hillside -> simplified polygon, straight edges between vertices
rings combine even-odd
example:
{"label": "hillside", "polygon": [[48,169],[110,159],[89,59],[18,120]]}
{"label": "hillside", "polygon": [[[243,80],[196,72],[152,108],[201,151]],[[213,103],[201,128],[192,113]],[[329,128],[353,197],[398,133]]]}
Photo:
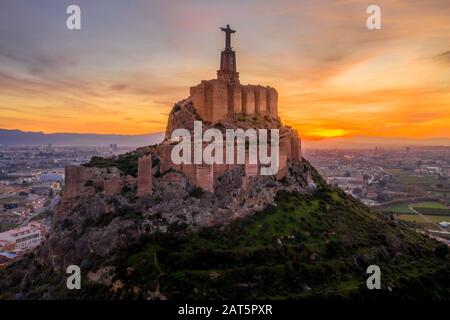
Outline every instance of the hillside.
{"label": "hillside", "polygon": [[[166,232],[144,233],[137,236],[129,231],[139,227],[145,218],[138,212],[123,209],[108,214],[94,224],[87,215],[75,223],[85,225],[83,233],[88,234],[93,228],[101,229],[105,236],[118,221],[129,230],[121,233],[122,243],[103,256],[96,248],[80,260],[83,274],[82,291],[70,291],[65,288],[65,272],[53,266],[46,248],[0,271],[0,298],[117,299],[262,299],[346,298],[367,299],[381,298],[416,299],[422,298],[447,299],[449,294],[450,259],[446,249],[434,241],[407,229],[397,222],[370,211],[358,201],[345,195],[342,191],[326,186],[311,166],[305,162],[319,185],[315,192],[305,193],[278,191],[275,203],[259,213],[236,220],[226,225],[218,225],[190,231],[178,223],[170,226]],[[372,264],[380,265],[382,272],[382,290],[372,291],[365,289],[366,267]],[[58,227],[56,229],[58,241],[67,242],[63,234],[68,232],[78,239],[83,239],[83,234],[77,234],[72,226]],[[91,242],[102,240],[91,238]]]}

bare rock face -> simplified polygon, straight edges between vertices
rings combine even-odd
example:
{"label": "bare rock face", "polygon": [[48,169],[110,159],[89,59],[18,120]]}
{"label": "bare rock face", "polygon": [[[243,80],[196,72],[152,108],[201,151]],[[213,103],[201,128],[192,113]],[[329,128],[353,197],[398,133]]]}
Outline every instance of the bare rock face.
{"label": "bare rock face", "polygon": [[123,219],[128,212],[123,212],[123,208],[128,208],[123,199],[114,198],[115,202],[107,199],[101,192],[93,195],[84,197],[72,202],[62,202],[57,208],[53,218],[52,229],[48,238],[39,249],[37,256],[38,261],[45,265],[49,266],[54,270],[63,270],[70,264],[80,265],[92,252],[99,256],[106,256],[113,250],[119,247],[129,245],[134,240],[138,240],[142,234],[140,226],[130,219]]}
{"label": "bare rock face", "polygon": [[193,133],[194,127],[194,121],[202,121],[203,126],[203,130],[211,128],[216,128],[224,132],[227,129],[237,129],[239,128],[245,130],[253,128],[256,129],[280,129],[280,136],[289,133],[296,135],[294,130],[282,124],[278,116],[273,116],[269,114],[256,114],[249,115],[242,113],[235,113],[230,115],[226,118],[219,121],[213,124],[202,119],[198,114],[193,105],[192,100],[189,98],[175,104],[169,115],[166,131],[165,140],[170,139],[172,133],[175,129],[180,128],[186,129]]}
{"label": "bare rock face", "polygon": [[188,98],[177,103],[172,109],[169,115],[166,130],[166,140],[170,138],[173,131],[178,128],[183,128],[193,132],[194,128],[194,120],[201,120],[200,116],[197,113],[194,107],[193,108],[192,99]]}

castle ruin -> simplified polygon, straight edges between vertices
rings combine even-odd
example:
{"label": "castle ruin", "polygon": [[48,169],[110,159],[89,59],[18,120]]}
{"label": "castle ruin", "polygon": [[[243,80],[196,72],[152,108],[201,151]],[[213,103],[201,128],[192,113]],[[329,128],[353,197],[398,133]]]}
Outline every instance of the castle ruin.
{"label": "castle ruin", "polygon": [[[292,129],[281,125],[278,115],[278,93],[273,87],[258,85],[241,85],[236,65],[236,54],[231,45],[231,35],[237,32],[228,26],[220,29],[225,32],[225,49],[221,52],[220,65],[216,79],[208,80],[202,80],[200,84],[190,88],[190,98],[174,107],[180,108],[184,104],[190,104],[194,109],[196,114],[205,122],[212,126],[216,125],[222,121],[233,121],[233,116],[240,115],[249,119],[255,118],[271,119],[273,125],[280,129],[279,169],[275,179],[279,180],[286,176],[289,162],[302,161],[301,140],[296,131]],[[260,168],[259,164],[250,164],[246,155],[246,164],[173,164],[171,154],[174,143],[168,138],[174,129],[173,124],[190,129],[193,125],[193,118],[179,118],[169,119],[165,141],[152,149],[151,153],[159,158],[159,181],[164,185],[176,185],[185,186],[186,182],[210,192],[214,192],[214,187],[220,177],[239,166],[243,166],[242,189],[247,190],[253,178],[259,175]],[[137,197],[151,196],[153,190],[152,161],[151,154],[138,157],[138,167],[137,178],[130,176],[122,177],[117,169],[110,168],[106,169],[90,168],[79,166],[66,166],[66,173],[64,195],[68,199],[83,195],[93,194],[99,189],[109,196],[113,196],[121,192],[124,186],[137,189]]]}

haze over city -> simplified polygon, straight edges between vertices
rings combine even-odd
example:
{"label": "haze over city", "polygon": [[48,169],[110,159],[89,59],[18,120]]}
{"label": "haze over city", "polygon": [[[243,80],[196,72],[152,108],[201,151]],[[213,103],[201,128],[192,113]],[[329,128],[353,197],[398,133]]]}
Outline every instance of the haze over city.
{"label": "haze over city", "polygon": [[172,1],[168,3],[135,0],[132,6],[121,1],[77,1],[82,11],[82,30],[76,31],[65,28],[66,8],[72,1],[41,1],[34,3],[19,0],[0,4],[0,35],[3,40],[0,49],[0,128],[50,133],[63,132],[135,135],[164,131],[169,111],[177,100],[188,95],[192,79],[210,79],[215,77],[222,40],[218,26],[229,23],[238,30],[232,45],[237,49],[237,65],[243,83],[264,83],[276,87],[279,93],[279,113],[284,122],[298,130],[306,142],[340,137],[342,142],[351,137],[425,139],[449,138],[450,112],[450,49],[448,45],[450,38],[450,3],[446,1],[378,1],[382,14],[382,29],[370,31],[366,27],[368,1],[232,1],[223,2],[199,1]]}

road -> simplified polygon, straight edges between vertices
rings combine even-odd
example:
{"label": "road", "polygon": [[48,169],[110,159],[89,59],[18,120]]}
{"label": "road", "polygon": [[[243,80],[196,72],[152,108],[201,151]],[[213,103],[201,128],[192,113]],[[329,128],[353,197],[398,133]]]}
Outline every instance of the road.
{"label": "road", "polygon": [[[425,220],[432,224],[441,230],[442,231],[436,231],[434,232],[438,232],[442,234],[450,234],[449,232],[433,222],[427,218],[427,217],[416,210],[410,205],[408,206],[411,211],[417,214]],[[450,240],[449,240],[445,238],[439,237],[435,235],[432,234],[434,233],[430,231],[432,230],[428,230],[428,232],[422,231],[420,232],[427,235],[435,240],[445,244],[450,247]]]}
{"label": "road", "polygon": [[20,227],[24,227],[25,226],[37,215],[46,211],[47,210],[53,210],[58,203],[60,199],[60,197],[61,196],[57,195],[53,197],[49,205],[45,207],[39,208],[36,212],[36,213],[26,219],[20,226]]}
{"label": "road", "polygon": [[429,219],[424,215],[419,212],[410,205],[408,205],[409,209],[413,212],[417,214],[425,220],[431,224],[432,224],[438,228],[440,230],[444,232],[447,232],[447,230],[443,228]]}

